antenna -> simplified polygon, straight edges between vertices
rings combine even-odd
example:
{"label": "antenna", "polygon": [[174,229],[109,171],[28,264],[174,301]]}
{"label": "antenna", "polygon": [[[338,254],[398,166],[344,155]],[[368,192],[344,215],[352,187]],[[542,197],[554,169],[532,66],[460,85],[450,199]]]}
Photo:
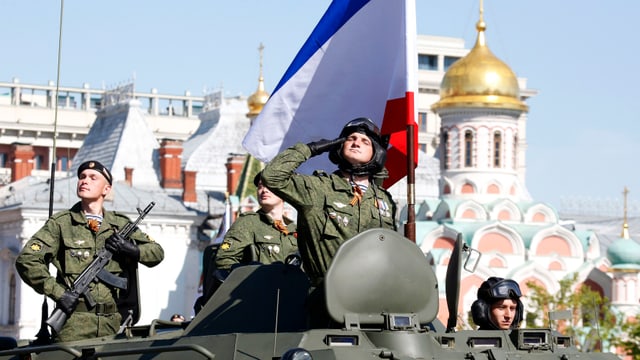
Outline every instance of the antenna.
{"label": "antenna", "polygon": [[274,336],[273,359],[276,359],[276,350],[277,340],[278,330],[278,326],[279,308],[280,288],[277,289],[276,300],[275,323]]}
{"label": "antenna", "polygon": [[[53,209],[55,174],[57,159],[56,152],[58,106],[59,96],[61,56],[62,38],[63,11],[64,9],[64,0],[61,0],[60,5],[59,28],[59,36],[57,56],[57,69],[55,94],[54,113],[54,121],[52,153],[51,172],[49,185],[49,210],[48,217],[50,218],[53,214]],[[48,330],[47,324],[46,322],[48,318],[48,307],[47,298],[45,294],[42,306],[41,315],[41,326],[39,331],[36,335],[35,344],[47,344],[51,343],[51,335]]]}

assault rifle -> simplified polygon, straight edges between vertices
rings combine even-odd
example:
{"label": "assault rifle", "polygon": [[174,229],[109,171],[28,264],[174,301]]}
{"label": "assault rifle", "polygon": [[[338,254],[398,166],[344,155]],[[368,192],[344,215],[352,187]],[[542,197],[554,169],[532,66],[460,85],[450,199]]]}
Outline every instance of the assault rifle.
{"label": "assault rifle", "polygon": [[[114,253],[104,248],[97,252],[95,259],[83,271],[75,280],[70,290],[79,297],[81,294],[85,299],[89,309],[96,306],[95,300],[91,297],[89,286],[92,282],[100,280],[110,285],[126,290],[128,285],[127,279],[116,276],[105,270],[104,268],[111,259]],[[134,222],[130,222],[118,232],[123,238],[128,239],[132,232],[136,229],[138,225],[151,210],[155,206],[155,202],[151,202],[143,211],[138,208],[139,217]],[[70,314],[67,314],[58,307],[56,307],[51,316],[47,319],[46,323],[50,326],[54,333],[59,333]]]}

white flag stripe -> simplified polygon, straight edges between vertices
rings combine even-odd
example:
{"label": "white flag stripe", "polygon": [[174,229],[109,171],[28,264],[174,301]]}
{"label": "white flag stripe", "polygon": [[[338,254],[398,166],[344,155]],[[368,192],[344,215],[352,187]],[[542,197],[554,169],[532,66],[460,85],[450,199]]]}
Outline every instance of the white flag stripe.
{"label": "white flag stripe", "polygon": [[[298,71],[273,94],[252,126],[243,142],[243,146],[256,158],[268,162],[279,152],[297,142],[308,142],[323,138],[334,139],[345,124],[355,117],[369,117],[381,128],[387,100],[404,97],[407,91],[412,91],[418,85],[409,84],[415,77],[407,66],[408,60],[416,65],[417,59],[407,59],[408,56],[415,56],[415,6],[411,1],[370,0],[319,48],[313,54]],[[299,171],[309,173],[316,169],[336,169],[324,155],[312,159],[300,167]],[[348,0],[335,0],[334,3],[344,3]],[[407,50],[408,41],[412,48]]]}

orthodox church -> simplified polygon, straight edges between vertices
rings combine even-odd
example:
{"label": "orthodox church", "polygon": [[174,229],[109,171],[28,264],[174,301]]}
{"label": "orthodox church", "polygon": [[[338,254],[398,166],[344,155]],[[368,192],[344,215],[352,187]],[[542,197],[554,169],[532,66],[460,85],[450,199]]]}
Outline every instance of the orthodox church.
{"label": "orthodox church", "polygon": [[[527,106],[522,100],[518,79],[508,65],[497,58],[488,48],[485,31],[486,27],[481,10],[477,28],[477,39],[473,48],[448,68],[440,84],[440,97],[430,108],[440,120],[439,144],[436,153],[439,165],[438,199],[424,199],[416,210],[416,241],[425,254],[432,256],[440,284],[445,285],[446,270],[456,238],[461,235],[465,244],[482,253],[474,273],[464,272],[461,285],[461,294],[457,317],[465,324],[479,285],[491,275],[518,281],[524,293],[523,301],[527,307],[528,282],[533,282],[554,293],[559,289],[559,281],[570,274],[578,273],[578,286],[587,286],[608,298],[626,314],[640,313],[639,269],[638,252],[629,252],[630,248],[638,249],[640,245],[629,237],[628,231],[603,254],[598,234],[592,231],[576,230],[572,224],[562,221],[554,208],[531,198],[524,184]],[[439,319],[445,323],[449,315],[445,300],[445,286],[441,286]]]}

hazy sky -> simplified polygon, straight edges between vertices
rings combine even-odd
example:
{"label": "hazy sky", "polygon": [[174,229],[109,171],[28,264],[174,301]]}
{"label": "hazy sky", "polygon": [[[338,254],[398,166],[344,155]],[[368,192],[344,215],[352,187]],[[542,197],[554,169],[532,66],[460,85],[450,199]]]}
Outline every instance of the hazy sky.
{"label": "hazy sky", "polygon": [[[527,187],[534,199],[559,207],[568,198],[622,200],[623,187],[629,186],[631,204],[640,199],[640,182],[636,156],[640,156],[640,141],[636,141],[640,128],[640,118],[635,104],[640,102],[639,42],[635,24],[640,13],[640,2],[623,0],[601,1],[555,0],[484,0],[488,44],[494,54],[509,65],[517,75],[528,79],[528,87],[539,92],[529,103],[530,109],[527,137]],[[153,88],[164,94],[184,94],[186,89],[195,95],[223,87],[226,95],[249,95],[256,90],[259,64],[258,45],[264,43],[264,71],[266,90],[271,92],[295,55],[328,6],[330,0],[260,0],[208,1],[118,0],[102,1],[68,0],[64,2],[60,80],[62,86],[112,87],[135,77],[136,90],[146,92]],[[4,28],[0,64],[0,81],[8,82],[17,76],[22,83],[43,84],[56,79],[60,1],[0,0]],[[474,44],[479,0],[417,0],[418,33],[465,38],[467,48]]]}

